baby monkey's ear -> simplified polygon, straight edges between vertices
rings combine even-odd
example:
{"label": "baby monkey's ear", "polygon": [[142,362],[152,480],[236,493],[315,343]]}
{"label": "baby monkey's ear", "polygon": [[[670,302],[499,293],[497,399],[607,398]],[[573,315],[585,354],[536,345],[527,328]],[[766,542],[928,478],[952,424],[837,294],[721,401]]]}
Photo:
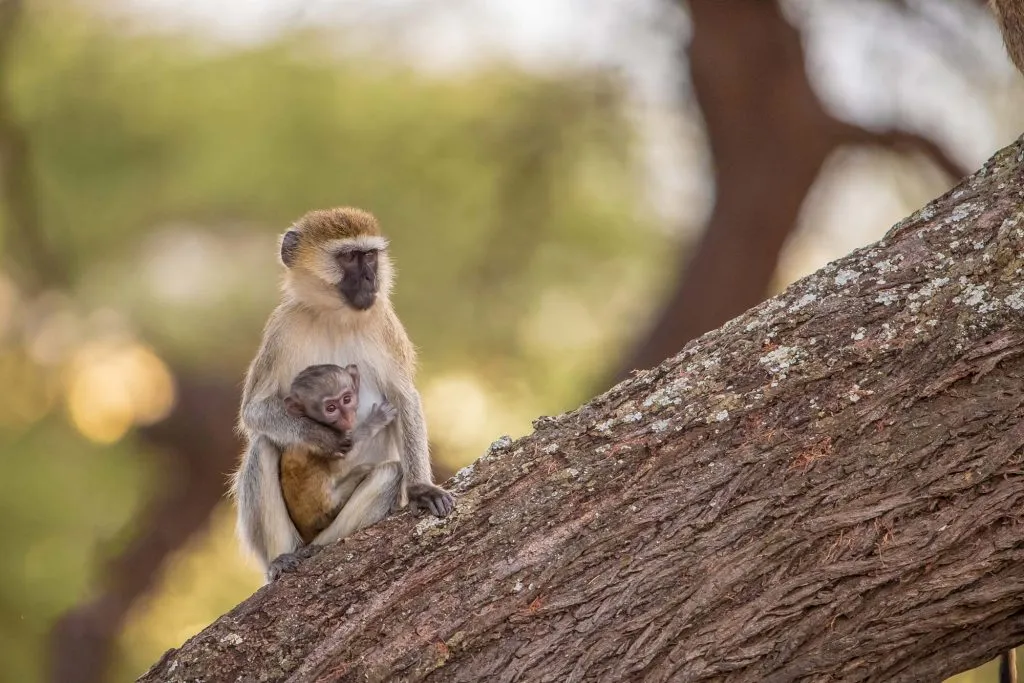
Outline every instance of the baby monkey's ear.
{"label": "baby monkey's ear", "polygon": [[287,414],[295,418],[305,417],[305,412],[302,403],[292,396],[290,395],[285,397],[284,401]]}
{"label": "baby monkey's ear", "polygon": [[353,389],[357,395],[359,391],[359,385],[360,377],[357,365],[353,364],[349,364],[344,369],[350,376],[352,380]]}

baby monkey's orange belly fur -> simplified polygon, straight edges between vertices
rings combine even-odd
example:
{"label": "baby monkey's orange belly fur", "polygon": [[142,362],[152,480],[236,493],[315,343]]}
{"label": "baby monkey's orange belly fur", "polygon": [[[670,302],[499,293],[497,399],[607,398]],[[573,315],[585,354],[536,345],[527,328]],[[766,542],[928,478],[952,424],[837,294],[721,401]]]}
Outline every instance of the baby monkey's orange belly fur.
{"label": "baby monkey's orange belly fur", "polygon": [[307,447],[293,447],[284,449],[281,457],[280,476],[281,487],[288,514],[305,544],[311,543],[332,522],[370,468],[362,466],[353,467],[342,457],[326,454]]}

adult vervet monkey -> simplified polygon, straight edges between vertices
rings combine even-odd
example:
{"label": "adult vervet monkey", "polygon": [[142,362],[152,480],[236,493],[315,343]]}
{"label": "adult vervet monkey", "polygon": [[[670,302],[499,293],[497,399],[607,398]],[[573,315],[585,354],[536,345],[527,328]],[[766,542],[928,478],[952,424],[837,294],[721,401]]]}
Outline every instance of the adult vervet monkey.
{"label": "adult vervet monkey", "polygon": [[238,427],[249,442],[231,488],[238,505],[238,532],[244,544],[252,551],[272,579],[281,568],[293,565],[303,542],[289,517],[280,486],[280,456],[283,447],[307,444],[326,452],[347,452],[352,442],[337,431],[306,417],[296,417],[288,413],[284,400],[296,375],[308,366],[322,364],[357,365],[361,372],[357,420],[365,420],[372,406],[387,399],[397,411],[397,418],[366,443],[360,461],[371,459],[381,464],[361,483],[330,526],[313,539],[312,547],[328,544],[382,519],[393,509],[408,504],[444,517],[455,508],[451,494],[432,483],[425,421],[418,392],[414,384],[415,351],[389,300],[394,272],[376,217],[359,209],[346,207],[308,212],[280,238],[280,260],[286,269],[281,301],[265,325],[262,342],[246,376]]}

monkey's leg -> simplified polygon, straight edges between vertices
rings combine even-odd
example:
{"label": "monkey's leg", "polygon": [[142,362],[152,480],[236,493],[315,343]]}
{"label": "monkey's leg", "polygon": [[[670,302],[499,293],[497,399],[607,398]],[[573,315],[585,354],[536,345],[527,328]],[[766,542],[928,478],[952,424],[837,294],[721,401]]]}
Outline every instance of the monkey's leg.
{"label": "monkey's leg", "polygon": [[280,452],[277,447],[264,437],[257,437],[252,442],[235,477],[234,490],[238,508],[237,524],[239,536],[265,569],[269,567],[270,559],[298,548],[302,542],[288,514],[280,485]]}
{"label": "monkey's leg", "polygon": [[358,530],[382,520],[396,507],[401,495],[403,477],[401,463],[397,461],[388,461],[375,466],[372,472],[362,482],[328,528],[319,534],[312,542],[317,545],[325,545],[346,537]]}
{"label": "monkey's leg", "polygon": [[338,482],[335,485],[330,497],[334,508],[329,513],[332,521],[355,492],[360,484],[376,469],[377,465],[367,464],[362,464],[356,466]]}

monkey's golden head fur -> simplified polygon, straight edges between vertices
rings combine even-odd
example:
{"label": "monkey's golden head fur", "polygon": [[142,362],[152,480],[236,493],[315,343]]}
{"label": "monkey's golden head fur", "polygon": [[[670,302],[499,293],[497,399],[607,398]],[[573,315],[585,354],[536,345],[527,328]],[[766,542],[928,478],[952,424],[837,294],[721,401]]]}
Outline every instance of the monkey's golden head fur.
{"label": "monkey's golden head fur", "polygon": [[377,296],[389,298],[394,274],[392,265],[387,253],[388,241],[382,234],[376,217],[364,210],[352,207],[333,208],[309,211],[293,224],[282,236],[280,242],[280,260],[287,269],[284,289],[307,303],[317,302],[329,307],[347,306],[344,297],[339,295],[339,288],[345,273],[338,259],[346,252],[373,252],[376,259]]}

